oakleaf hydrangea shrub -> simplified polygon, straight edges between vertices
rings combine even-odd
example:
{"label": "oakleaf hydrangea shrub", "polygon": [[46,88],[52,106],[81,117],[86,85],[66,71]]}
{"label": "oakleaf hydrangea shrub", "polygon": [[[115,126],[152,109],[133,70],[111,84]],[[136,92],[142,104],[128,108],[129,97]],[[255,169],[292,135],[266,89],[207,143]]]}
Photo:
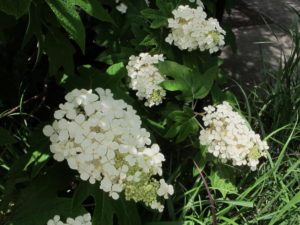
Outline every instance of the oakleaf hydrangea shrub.
{"label": "oakleaf hydrangea shrub", "polygon": [[87,214],[80,216],[77,217],[73,219],[74,218],[67,218],[66,223],[62,222],[60,216],[56,215],[53,219],[50,219],[47,223],[47,225],[92,225],[91,218],[91,216],[88,212]]}
{"label": "oakleaf hydrangea shrub", "polygon": [[137,98],[141,100],[146,99],[145,105],[150,107],[161,104],[166,94],[166,92],[159,84],[165,80],[165,78],[158,70],[156,66],[157,63],[164,61],[164,58],[162,54],[158,55],[154,55],[152,56],[148,53],[140,53],[139,56],[133,56],[135,55],[130,56],[129,61],[127,67],[128,75],[131,79],[130,84],[131,89],[136,91]]}
{"label": "oakleaf hydrangea shrub", "polygon": [[207,18],[207,16],[203,9],[203,6],[199,6],[195,9],[191,8],[187,5],[180,5],[178,8],[172,11],[173,17],[168,19],[168,27],[171,28],[171,31],[165,40],[168,44],[173,44],[182,50],[186,50],[190,51],[198,49],[201,51],[209,50],[210,54],[216,52],[225,44],[224,40],[224,36],[226,32],[222,29],[217,20],[213,18]]}
{"label": "oakleaf hydrangea shrub", "polygon": [[163,175],[162,166],[162,162],[166,160],[164,156],[160,151],[160,147],[156,144],[151,144],[150,135],[145,129],[141,127],[142,121],[133,108],[122,100],[115,100],[110,90],[108,89],[97,88],[94,93],[90,90],[80,89],[82,90],[75,89],[67,94],[65,97],[66,102],[59,105],[59,110],[55,111],[54,116],[55,120],[52,125],[46,125],[43,130],[44,134],[49,137],[51,142],[50,149],[55,160],[60,161],[66,160],[70,168],[78,171],[82,180],[88,180],[92,184],[99,180],[101,189],[107,193],[114,199],[118,199],[121,192],[124,191],[126,200],[132,199],[137,202],[142,202],[154,209],[163,210],[163,205],[159,203],[158,198],[162,196],[166,199],[174,192],[172,185],[168,185],[163,179],[156,180],[154,176],[158,177]]}
{"label": "oakleaf hydrangea shrub", "polygon": [[200,144],[208,146],[208,152],[221,159],[223,163],[231,160],[233,165],[248,165],[252,170],[256,170],[260,157],[266,157],[266,150],[269,148],[267,143],[261,140],[260,136],[253,131],[248,125],[246,120],[237,112],[233,111],[233,110],[229,103],[225,101],[221,104],[214,106],[210,105],[204,108],[205,114],[202,119],[206,128],[200,131]]}
{"label": "oakleaf hydrangea shrub", "polygon": [[[46,225],[77,225],[106,224],[136,225],[165,222],[187,224],[197,220],[205,224],[212,224],[211,214],[208,209],[206,191],[202,181],[206,178],[214,198],[220,200],[215,202],[215,209],[219,210],[231,203],[221,203],[227,191],[234,190],[238,195],[240,184],[234,181],[241,174],[228,172],[236,169],[219,164],[228,163],[238,166],[244,165],[254,170],[258,167],[259,159],[266,156],[268,145],[250,127],[245,119],[226,102],[219,105],[206,107],[203,114],[196,112],[202,104],[230,98],[230,92],[223,93],[219,85],[226,86],[226,80],[220,70],[219,50],[225,45],[225,32],[216,19],[207,17],[206,9],[215,16],[214,1],[179,0],[80,0],[76,1],[46,0],[30,6],[30,16],[22,16],[22,25],[25,19],[31,18],[28,29],[34,31],[24,36],[25,61],[31,67],[10,74],[14,75],[24,71],[33,78],[31,85],[24,79],[24,85],[11,85],[12,93],[24,93],[23,87],[28,87],[20,108],[10,105],[0,116],[4,122],[0,128],[1,135],[8,133],[2,127],[9,123],[3,118],[19,109],[25,112],[31,106],[39,106],[32,114],[12,113],[22,120],[17,126],[9,141],[0,146],[10,151],[4,151],[1,191],[0,217],[0,223],[19,225],[42,225],[49,219]],[[32,132],[28,129],[37,121],[32,122],[31,118],[39,118],[39,112],[47,114],[49,108],[56,108],[56,100],[63,89],[77,88],[66,94],[65,99],[54,113],[54,121],[43,127],[43,133],[50,141],[50,151],[40,140],[42,131]],[[193,174],[191,160],[203,163],[203,177],[197,179]],[[85,210],[93,215],[93,223],[90,214],[65,219],[57,215],[66,215],[69,211],[74,212]],[[169,211],[160,214],[164,209],[163,202],[174,194],[174,187],[168,183],[176,184],[178,195],[167,201]],[[206,149],[218,159],[207,164]],[[43,53],[42,61],[36,53],[36,40]],[[199,138],[199,129],[202,124],[197,119],[199,114],[203,115],[203,127]],[[56,213],[46,217],[44,212],[51,212],[53,205],[57,205]],[[12,104],[11,100],[4,99],[0,102],[1,108],[8,102]],[[234,212],[230,210],[222,216],[229,218]],[[190,204],[195,198],[205,200],[195,204]],[[143,209],[137,202],[158,212]],[[234,221],[240,225],[249,218]],[[43,207],[36,207],[36,203],[43,200]],[[22,130],[27,131],[24,138],[19,135]],[[235,195],[229,195],[226,200],[234,200]],[[0,28],[5,37],[1,42],[10,39]],[[10,53],[23,58],[21,49],[20,54]],[[4,29],[13,31],[13,25]],[[21,177],[15,186],[15,177]],[[34,93],[42,88],[44,93]],[[139,108],[139,116],[133,105]],[[46,184],[36,192],[40,184]],[[20,61],[14,58],[5,61]],[[29,94],[35,97],[27,100]],[[13,173],[17,167],[20,173]],[[7,193],[13,193],[11,200]],[[120,99],[114,98],[113,91]],[[9,20],[1,13],[0,17]],[[93,90],[88,89],[92,87],[100,87]],[[55,159],[49,160],[49,154]],[[3,208],[8,204],[10,209]],[[31,4],[35,1],[25,1]],[[37,56],[36,62],[32,56]]]}

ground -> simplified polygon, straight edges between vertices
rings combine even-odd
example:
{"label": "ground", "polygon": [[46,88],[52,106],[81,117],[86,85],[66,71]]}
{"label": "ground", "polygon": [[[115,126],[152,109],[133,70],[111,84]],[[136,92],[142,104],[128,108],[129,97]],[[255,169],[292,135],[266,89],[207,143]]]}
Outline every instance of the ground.
{"label": "ground", "polygon": [[263,71],[276,68],[279,64],[283,51],[285,55],[288,55],[292,47],[291,40],[288,34],[289,30],[295,25],[296,14],[293,10],[293,8],[300,13],[300,0],[253,0],[249,1],[245,0],[239,0],[236,7],[232,11],[230,15],[226,14],[224,17],[224,22],[230,22],[233,27],[233,31],[236,36],[237,48],[238,49],[236,54],[233,53],[229,47],[226,47],[221,56],[225,61],[223,68],[227,74],[249,86],[253,85],[264,78]]}

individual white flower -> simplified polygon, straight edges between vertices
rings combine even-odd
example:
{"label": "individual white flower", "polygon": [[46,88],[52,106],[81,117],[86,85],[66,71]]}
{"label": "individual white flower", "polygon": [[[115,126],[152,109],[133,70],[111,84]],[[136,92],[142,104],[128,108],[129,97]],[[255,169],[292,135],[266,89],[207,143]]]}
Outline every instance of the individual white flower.
{"label": "individual white flower", "polygon": [[81,216],[79,216],[73,219],[74,218],[67,218],[66,223],[65,223],[60,220],[60,216],[56,215],[53,219],[50,219],[47,223],[47,225],[92,225],[91,219],[91,215],[88,213]]}
{"label": "individual white flower", "polygon": [[50,136],[54,133],[54,129],[51,127],[53,126],[47,125],[43,128],[43,132],[46,136]]}
{"label": "individual white flower", "polygon": [[164,206],[158,202],[153,202],[150,207],[153,209],[158,209],[159,212],[163,212],[164,208]]}
{"label": "individual white flower", "polygon": [[203,121],[206,128],[200,131],[200,145],[208,145],[208,152],[212,153],[216,157],[220,158],[223,162],[227,162],[227,160],[231,160],[233,165],[248,165],[253,170],[255,170],[259,162],[259,158],[266,155],[266,150],[269,148],[267,143],[261,140],[260,136],[253,131],[248,125],[246,120],[238,113],[233,111],[232,107],[226,101],[222,104],[215,106],[211,106],[203,107],[206,113],[203,117]]}
{"label": "individual white flower", "polygon": [[117,10],[123,14],[125,14],[126,13],[128,8],[127,5],[122,2],[120,2],[120,0],[117,0],[114,2],[119,3],[119,2],[121,3],[117,5],[116,8]]}
{"label": "individual white flower", "polygon": [[164,179],[160,179],[160,186],[158,190],[157,189],[157,194],[160,196],[164,196],[165,199],[167,199],[169,195],[173,195],[174,194],[174,190],[172,185],[168,185],[165,181]]}
{"label": "individual white flower", "polygon": [[[153,203],[158,202],[158,196],[157,191],[160,187],[158,180],[154,179],[154,176],[162,176],[162,163],[165,159],[157,144],[151,144],[150,135],[145,129],[141,127],[141,120],[134,109],[122,100],[115,100],[110,90],[104,90],[98,87],[95,94],[90,90],[81,89],[81,90],[76,89],[65,95],[66,103],[58,105],[60,109],[54,113],[56,119],[51,126],[46,124],[42,132],[51,139],[50,151],[54,154],[54,159],[58,161],[66,160],[70,168],[78,171],[81,179],[86,180],[93,184],[97,181],[101,182],[99,188],[106,192],[114,199],[118,199],[121,192],[125,191],[125,198],[129,200],[142,201],[148,206],[153,206]],[[165,198],[172,194],[163,194]],[[161,210],[161,206],[157,205],[157,210]]]}
{"label": "individual white flower", "polygon": [[130,86],[133,90],[137,91],[136,96],[141,100],[146,99],[145,105],[150,107],[161,104],[166,94],[166,92],[159,84],[165,80],[164,76],[160,74],[155,64],[157,64],[165,60],[162,54],[158,55],[154,55],[152,56],[148,53],[140,53],[139,56],[130,56],[128,64],[126,67],[128,72],[128,74],[131,79]]}
{"label": "individual white flower", "polygon": [[210,54],[216,52],[225,44],[224,40],[224,36],[226,32],[220,27],[219,23],[216,19],[212,18],[207,19],[207,16],[203,9],[203,5],[198,6],[195,10],[186,5],[180,5],[178,8],[172,11],[173,17],[168,19],[168,27],[171,28],[171,33],[166,37],[165,41],[170,44],[174,43],[178,48],[182,50],[186,50],[190,51],[198,49],[201,51],[209,50]]}

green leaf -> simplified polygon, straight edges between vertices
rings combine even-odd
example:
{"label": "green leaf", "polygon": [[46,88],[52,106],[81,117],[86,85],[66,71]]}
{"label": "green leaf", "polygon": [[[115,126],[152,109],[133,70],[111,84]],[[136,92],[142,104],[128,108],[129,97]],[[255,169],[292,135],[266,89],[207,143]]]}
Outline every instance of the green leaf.
{"label": "green leaf", "polygon": [[66,79],[63,82],[62,86],[68,90],[66,91],[70,91],[75,88],[81,89],[82,88],[89,89],[93,89],[99,87],[105,87],[106,89],[107,83],[111,80],[109,79],[114,79],[114,77],[111,77],[105,74],[96,68],[95,68],[90,65],[83,65],[79,67],[78,66],[79,75],[73,74],[68,74]]}
{"label": "green leaf", "polygon": [[64,218],[69,217],[74,217],[86,213],[85,209],[81,205],[71,211],[72,202],[72,198],[62,197],[58,197],[58,192],[61,192],[67,188],[71,183],[72,179],[74,175],[65,163],[60,163],[48,169],[47,173],[42,175],[29,184],[28,186],[22,189],[13,209],[12,215],[11,224],[16,225],[37,225],[46,224],[48,220],[54,217],[54,215],[59,215]]}
{"label": "green leaf", "polygon": [[150,9],[146,9],[141,11],[141,14],[147,18],[153,20],[150,26],[150,28],[156,29],[165,26],[167,26],[168,22],[167,21],[168,17],[162,15],[162,13],[158,10]]}
{"label": "green leaf", "polygon": [[52,28],[51,29],[46,35],[44,43],[44,51],[47,53],[49,62],[49,73],[53,76],[58,75],[58,71],[62,68],[63,68],[65,73],[72,74],[74,74],[74,68],[73,55],[75,52],[75,50],[73,46],[68,39],[64,37],[64,36],[59,30]]}
{"label": "green leaf", "polygon": [[233,171],[230,167],[221,164],[214,167],[213,168],[209,177],[211,184],[211,188],[214,189],[219,190],[224,198],[225,198],[228,193],[235,193],[237,192],[237,188],[234,183],[235,183],[234,176],[235,176]]}
{"label": "green leaf", "polygon": [[220,216],[221,217],[217,217],[220,219],[226,222],[228,223],[226,224],[238,225],[240,224],[238,224],[235,222],[233,222],[235,221],[226,217]]}
{"label": "green leaf", "polygon": [[253,202],[243,201],[226,200],[225,200],[214,200],[217,202],[225,203],[230,205],[241,206],[246,207],[253,208],[254,206]]}
{"label": "green leaf", "polygon": [[103,62],[109,65],[111,65],[120,62],[126,63],[128,62],[128,58],[132,55],[136,53],[134,51],[132,48],[122,47],[121,47],[120,51],[116,52],[112,51],[106,51],[100,54],[96,59],[98,61]]}
{"label": "green leaf", "polygon": [[276,222],[283,218],[284,213],[288,211],[297,204],[300,203],[300,191],[298,191],[296,195],[289,201],[288,201],[286,205],[285,205],[279,209],[277,214],[275,215],[274,216],[270,222],[269,225],[272,225],[276,223],[277,224]]}
{"label": "green leaf", "polygon": [[[117,86],[124,74],[118,74],[118,76],[110,76],[103,73],[99,70],[95,68],[88,65],[86,65],[79,67],[78,70],[80,74],[81,79],[83,79],[87,81],[89,81],[90,86],[88,87],[93,88],[100,87],[104,88],[108,88],[112,89]],[[111,74],[113,69],[110,70]]]}
{"label": "green leaf", "polygon": [[1,199],[0,206],[1,209],[5,209],[9,208],[9,204],[16,199],[16,196],[18,196],[19,191],[17,187],[16,188],[17,184],[21,183],[28,180],[28,179],[24,171],[24,168],[30,158],[30,155],[25,154],[13,161],[12,165],[11,165],[9,170],[5,176],[5,180],[4,189],[2,193]]}
{"label": "green leaf", "polygon": [[178,100],[182,100],[186,102],[190,102],[195,99],[201,99],[207,96],[213,84],[214,80],[219,72],[219,70],[217,66],[212,67],[203,74],[201,74],[195,70],[190,69],[190,68],[171,61],[165,61],[158,64],[158,68],[161,73],[162,74],[167,76],[173,78],[173,80],[168,80],[164,81],[161,85],[167,90],[172,91],[179,91],[182,93],[176,96]]}
{"label": "green leaf", "polygon": [[139,45],[144,46],[158,46],[158,44],[154,36],[155,35],[150,34],[146,36],[139,44]]}
{"label": "green leaf", "polygon": [[26,170],[31,164],[36,163],[41,163],[48,159],[49,157],[49,155],[48,154],[44,154],[38,151],[34,151],[32,154],[31,158],[30,159],[26,165],[24,169]]}
{"label": "green leaf", "polygon": [[[201,170],[201,171],[204,170],[205,167],[209,161],[208,158],[209,155],[207,150],[207,146],[205,146],[199,145],[200,151],[199,150],[194,158],[195,163],[196,162],[198,166]],[[199,173],[198,168],[194,167],[193,168],[193,177],[199,176]]]}
{"label": "green leaf", "polygon": [[123,70],[124,72],[125,67],[123,62],[119,62],[121,63],[117,63],[110,66],[106,71],[107,74],[112,76],[116,75],[122,71]]}
{"label": "green leaf", "polygon": [[28,12],[30,5],[32,0],[1,0],[0,3],[0,10],[6,13],[7,14],[15,16],[17,18],[19,18]]}
{"label": "green leaf", "polygon": [[0,128],[0,146],[3,145],[9,144],[13,144],[14,143],[18,141],[11,135],[9,131],[1,127]]}
{"label": "green leaf", "polygon": [[62,26],[78,44],[83,52],[85,51],[85,29],[78,13],[75,8],[75,1],[73,0],[46,0],[49,6],[56,16],[58,20]]}
{"label": "green leaf", "polygon": [[118,220],[118,224],[127,225],[140,225],[141,223],[139,215],[136,206],[133,202],[125,201],[122,196],[119,200],[114,200],[106,193],[99,189],[99,185],[95,184],[95,185],[90,184],[87,182],[82,182],[77,189],[73,197],[72,205],[72,209],[77,208],[91,195],[94,199],[95,203],[95,207],[93,215],[93,225],[113,225],[114,217],[115,215]]}
{"label": "green leaf", "polygon": [[156,4],[157,6],[160,10],[162,14],[163,15],[169,18],[170,16],[171,18],[172,13],[171,13],[174,8],[171,2],[169,2],[165,0],[156,0]]}
{"label": "green leaf", "polygon": [[188,136],[196,134],[198,131],[199,127],[195,118],[194,117],[194,113],[192,109],[188,107],[184,107],[183,111],[173,111],[173,112],[169,114],[168,118],[170,119],[172,125],[169,128],[167,132],[164,137],[167,138],[173,138],[177,135],[176,142],[178,143],[183,142]]}
{"label": "green leaf", "polygon": [[159,10],[149,9],[145,9],[141,11],[141,14],[152,21],[150,27],[150,28],[155,29],[157,29],[161,27],[166,27],[168,24],[168,18],[172,16],[171,12],[173,8],[174,8],[170,2],[163,0],[156,0],[156,5],[158,6]]}
{"label": "green leaf", "polygon": [[96,68],[89,65],[83,65],[78,68],[79,75],[66,76],[67,77],[62,85],[68,92],[76,88],[94,89],[100,87],[106,89],[111,89],[112,93],[113,93],[115,98],[122,99],[126,101],[127,103],[132,104],[132,99],[128,95],[124,86],[120,80],[125,76],[126,72],[125,68],[119,70],[118,73],[112,76],[104,73]]}
{"label": "green leaf", "polygon": [[163,221],[159,222],[149,222],[144,225],[192,225],[195,223],[191,223],[182,221]]}
{"label": "green leaf", "polygon": [[226,101],[230,103],[231,105],[235,105],[237,104],[237,100],[235,96],[232,92],[228,90],[224,92],[217,86],[219,85],[214,85],[211,90],[211,94],[212,98],[214,104],[220,104],[224,101]]}
{"label": "green leaf", "polygon": [[103,7],[99,1],[95,0],[75,0],[75,4],[79,6],[88,14],[100,20],[105,22],[109,22],[115,25],[115,23],[113,19],[110,15]]}

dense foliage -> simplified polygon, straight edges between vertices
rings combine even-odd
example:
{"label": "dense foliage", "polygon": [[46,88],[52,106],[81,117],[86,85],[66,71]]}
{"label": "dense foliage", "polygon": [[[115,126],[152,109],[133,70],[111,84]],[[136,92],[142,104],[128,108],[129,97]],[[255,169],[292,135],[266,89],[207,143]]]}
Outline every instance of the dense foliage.
{"label": "dense foliage", "polygon": [[[11,225],[30,225],[59,224],[60,220],[70,224],[86,224],[101,225],[141,225],[244,224],[297,224],[300,198],[299,181],[299,127],[298,123],[299,103],[299,33],[293,33],[296,48],[275,73],[266,73],[270,82],[263,83],[248,94],[241,87],[236,97],[228,88],[230,82],[221,69],[222,61],[219,56],[223,46],[228,45],[235,52],[234,36],[229,25],[221,22],[224,9],[229,13],[234,4],[233,0],[220,1],[162,0],[151,1],[137,0],[0,0],[0,98],[0,224]],[[92,154],[106,145],[105,153],[113,163],[95,161]],[[121,177],[121,171],[123,178],[116,181],[116,174]],[[141,158],[132,158],[133,153]],[[87,133],[93,135],[86,139]]]}

